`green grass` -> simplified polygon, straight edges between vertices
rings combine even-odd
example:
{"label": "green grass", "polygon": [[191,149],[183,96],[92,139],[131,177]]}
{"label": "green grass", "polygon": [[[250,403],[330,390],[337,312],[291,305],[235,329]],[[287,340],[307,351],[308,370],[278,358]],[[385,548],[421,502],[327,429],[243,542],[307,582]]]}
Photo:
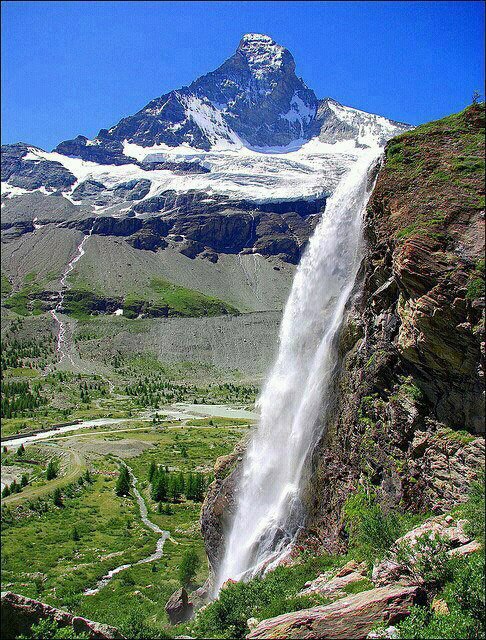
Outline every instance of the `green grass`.
{"label": "green grass", "polygon": [[434,227],[440,229],[445,222],[446,218],[444,213],[440,212],[436,212],[435,214],[429,215],[420,214],[413,224],[397,231],[395,235],[396,239],[405,239],[417,234],[421,235],[425,232],[430,234],[430,229]]}
{"label": "green grass", "polygon": [[[168,598],[179,586],[178,569],[183,556],[190,547],[195,549],[202,563],[194,581],[199,585],[207,578],[207,568],[202,537],[199,528],[200,503],[185,501],[172,505],[173,515],[159,514],[149,494],[148,471],[152,460],[178,471],[202,469],[210,476],[216,457],[230,452],[245,430],[243,425],[211,427],[167,429],[169,422],[164,426],[153,428],[145,423],[144,430],[105,435],[99,432],[85,433],[83,440],[110,442],[119,439],[148,442],[155,446],[127,460],[139,480],[138,487],[147,502],[150,519],[162,528],[170,531],[173,541],[167,540],[161,561],[132,567],[116,576],[111,583],[94,596],[82,596],[84,589],[94,586],[102,575],[119,565],[141,559],[154,551],[157,536],[141,523],[137,506],[133,499],[117,497],[114,490],[116,478],[93,474],[94,484],[82,487],[75,496],[63,498],[64,507],[60,509],[50,505],[48,511],[39,514],[28,510],[29,501],[18,512],[10,507],[10,517],[2,529],[2,587],[46,602],[98,621],[117,626],[129,637],[136,637],[134,629],[137,625],[151,630],[147,637],[157,637],[164,632],[168,622],[163,607]],[[118,462],[109,453],[92,458],[90,466],[101,471],[112,471],[118,469]],[[80,535],[80,541],[74,541],[72,531],[75,526]],[[188,456],[183,455],[181,444],[186,444]],[[46,483],[51,495],[53,485]],[[26,453],[37,448],[27,446]]]}
{"label": "green grass", "polygon": [[153,278],[150,283],[150,288],[154,301],[155,306],[162,309],[166,309],[169,316],[176,315],[189,317],[212,316],[230,314],[239,314],[238,310],[231,305],[217,298],[203,294],[195,290],[174,284],[161,278]]}
{"label": "green grass", "polygon": [[367,578],[362,579],[344,586],[343,590],[346,594],[350,595],[355,594],[374,588],[374,584]]}
{"label": "green grass", "polygon": [[12,286],[8,278],[3,274],[1,274],[1,295],[2,297],[6,296],[11,293],[12,289]]}

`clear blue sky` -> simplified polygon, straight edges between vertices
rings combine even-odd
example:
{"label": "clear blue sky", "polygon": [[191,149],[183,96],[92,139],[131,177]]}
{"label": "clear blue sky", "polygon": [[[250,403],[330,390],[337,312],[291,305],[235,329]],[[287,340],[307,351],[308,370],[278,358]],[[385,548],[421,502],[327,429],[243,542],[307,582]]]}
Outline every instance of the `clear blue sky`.
{"label": "clear blue sky", "polygon": [[484,5],[481,1],[425,2],[123,2],[25,2],[2,1],[2,142],[24,141],[49,149],[61,141],[82,134],[90,137],[143,107],[149,100],[181,86],[215,68],[234,52],[242,35],[247,32],[266,33],[293,52],[298,73],[319,97],[330,96],[343,103],[415,125],[459,110],[469,103],[474,89],[484,90]]}

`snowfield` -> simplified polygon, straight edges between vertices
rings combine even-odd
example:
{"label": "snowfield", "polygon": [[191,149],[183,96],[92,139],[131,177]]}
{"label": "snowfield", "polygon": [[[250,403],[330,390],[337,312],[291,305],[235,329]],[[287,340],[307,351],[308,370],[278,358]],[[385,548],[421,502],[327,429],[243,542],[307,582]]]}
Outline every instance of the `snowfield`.
{"label": "snowfield", "polygon": [[[23,159],[40,161],[45,160],[59,162],[76,177],[77,181],[65,196],[76,204],[82,202],[71,200],[70,195],[78,185],[87,180],[95,180],[110,188],[134,179],[149,179],[152,184],[146,200],[169,189],[181,193],[191,190],[203,191],[209,194],[223,195],[236,200],[244,199],[258,203],[299,199],[314,199],[332,192],[341,178],[363,151],[350,140],[332,144],[321,143],[317,137],[307,142],[298,140],[291,146],[283,148],[252,148],[245,146],[240,140],[230,141],[219,139],[211,150],[207,151],[186,145],[171,147],[164,145],[145,147],[125,142],[124,154],[140,162],[194,162],[210,169],[210,173],[180,173],[167,169],[145,170],[135,164],[119,165],[104,165],[52,152],[46,152],[32,148]],[[27,192],[4,183],[3,194],[11,197]]]}

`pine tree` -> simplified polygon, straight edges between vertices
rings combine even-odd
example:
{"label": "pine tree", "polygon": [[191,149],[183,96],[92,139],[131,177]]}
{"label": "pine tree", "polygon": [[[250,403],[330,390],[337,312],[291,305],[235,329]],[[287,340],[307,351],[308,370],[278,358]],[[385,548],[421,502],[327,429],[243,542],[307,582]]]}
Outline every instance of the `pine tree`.
{"label": "pine tree", "polygon": [[2,492],[2,497],[4,498],[8,497],[11,493],[10,488],[8,485],[5,485]]}
{"label": "pine tree", "polygon": [[57,475],[57,469],[55,464],[54,461],[50,460],[47,467],[46,472],[46,480],[50,480],[54,479]]}
{"label": "pine tree", "polygon": [[180,477],[181,476],[174,474],[169,475],[168,492],[170,497],[173,502],[178,502],[181,497],[183,489],[181,488]]}
{"label": "pine tree", "polygon": [[80,540],[80,536],[78,531],[76,527],[77,526],[74,526],[72,532],[72,537],[73,541],[78,541]]}
{"label": "pine tree", "polygon": [[63,505],[62,496],[60,488],[56,488],[54,491],[53,496],[53,500],[55,506],[62,507]]}
{"label": "pine tree", "polygon": [[187,499],[191,500],[195,500],[195,479],[194,475],[191,471],[187,477],[186,484],[186,490],[185,492]]}
{"label": "pine tree", "polygon": [[23,474],[21,478],[21,487],[25,487],[28,483],[28,478],[27,474]]}
{"label": "pine tree", "polygon": [[157,466],[155,462],[153,461],[151,461],[148,474],[149,481],[152,482],[153,479],[155,474],[157,471]]}
{"label": "pine tree", "polygon": [[125,465],[121,465],[119,476],[117,480],[115,489],[118,496],[125,496],[129,495],[130,489],[130,477],[128,469]]}
{"label": "pine tree", "polygon": [[164,470],[160,470],[153,476],[152,487],[152,499],[157,502],[161,502],[167,500],[168,496],[168,475]]}

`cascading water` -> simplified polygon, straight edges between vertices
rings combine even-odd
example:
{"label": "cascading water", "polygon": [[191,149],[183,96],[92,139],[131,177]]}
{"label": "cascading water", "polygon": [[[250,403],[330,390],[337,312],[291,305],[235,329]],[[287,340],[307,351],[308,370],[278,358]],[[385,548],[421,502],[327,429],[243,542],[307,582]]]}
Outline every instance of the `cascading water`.
{"label": "cascading water", "polygon": [[361,233],[363,213],[368,199],[367,186],[369,169],[382,153],[379,149],[364,150],[329,200],[324,214],[311,239],[297,270],[281,324],[278,356],[258,402],[260,409],[259,425],[250,442],[244,459],[235,513],[215,587],[217,592],[227,579],[245,579],[275,565],[290,551],[293,541],[303,525],[305,514],[300,494],[305,464],[319,436],[318,419],[326,411],[333,372],[337,363],[336,339],[342,322],[345,307],[354,284],[361,257]]}
{"label": "cascading water", "polygon": [[70,354],[65,350],[66,336],[66,327],[64,322],[60,319],[58,314],[61,313],[64,301],[65,293],[68,288],[67,278],[74,268],[76,264],[85,253],[84,246],[89,237],[91,237],[93,230],[94,224],[90,229],[87,235],[84,236],[77,248],[76,254],[66,267],[62,275],[60,282],[61,288],[59,292],[59,299],[54,309],[49,312],[58,325],[57,345],[56,349],[60,356],[59,365],[66,356],[73,366],[76,366]]}

